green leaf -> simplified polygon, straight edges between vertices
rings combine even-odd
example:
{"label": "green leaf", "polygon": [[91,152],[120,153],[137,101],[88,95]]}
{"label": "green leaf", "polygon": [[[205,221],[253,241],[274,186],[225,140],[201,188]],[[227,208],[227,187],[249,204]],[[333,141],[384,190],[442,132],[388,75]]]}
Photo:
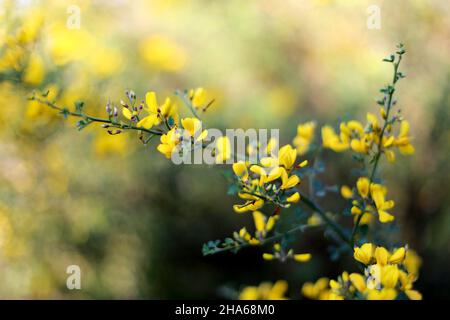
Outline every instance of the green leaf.
{"label": "green leaf", "polygon": [[76,112],[81,113],[84,106],[84,102],[80,101],[77,101],[74,103]]}

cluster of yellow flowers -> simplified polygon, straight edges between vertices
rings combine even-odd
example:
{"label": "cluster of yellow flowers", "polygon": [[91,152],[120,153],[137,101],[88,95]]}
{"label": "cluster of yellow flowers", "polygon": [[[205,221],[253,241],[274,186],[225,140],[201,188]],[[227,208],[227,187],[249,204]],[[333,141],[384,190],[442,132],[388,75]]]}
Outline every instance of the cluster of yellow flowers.
{"label": "cluster of yellow flowers", "polygon": [[[340,131],[338,135],[331,126],[324,126],[321,131],[322,135],[323,147],[328,148],[336,152],[341,152],[350,149],[357,153],[364,154],[368,154],[374,151],[375,146],[380,148],[380,152],[384,153],[390,162],[395,162],[395,157],[394,148],[398,148],[401,153],[405,155],[409,155],[414,153],[414,147],[410,144],[409,130],[410,126],[408,121],[402,120],[399,114],[391,120],[387,122],[387,114],[384,108],[380,108],[381,117],[386,121],[386,126],[381,126],[376,116],[371,113],[367,113],[367,122],[364,127],[359,121],[353,120],[340,123]],[[396,120],[401,121],[399,132],[397,136],[393,135],[393,124]]]}
{"label": "cluster of yellow flowers", "polygon": [[268,282],[264,282],[257,286],[250,286],[243,288],[239,295],[239,300],[284,300],[288,298],[285,295],[288,288],[288,283],[283,280],[279,280],[273,284]]}
{"label": "cluster of yellow flowers", "polygon": [[[296,165],[297,157],[297,150],[290,145],[286,145],[280,148],[277,156],[272,154],[274,141],[272,139],[267,145],[266,150],[271,156],[261,158],[258,164],[253,164],[244,161],[240,161],[233,164],[233,170],[238,180],[239,189],[238,196],[245,201],[243,204],[237,204],[232,207],[236,213],[253,212],[253,216],[255,225],[255,236],[251,236],[245,228],[241,229],[239,233],[235,233],[234,238],[242,242],[242,240],[252,245],[259,245],[273,228],[279,217],[278,215],[281,208],[287,208],[293,203],[300,201],[300,193],[295,189],[301,180],[293,171],[304,167],[308,164],[306,160]],[[277,243],[274,247],[274,254],[265,253],[262,257],[266,260],[278,259],[283,261],[291,257],[298,261],[303,262],[309,260],[310,254],[298,255],[294,255],[292,250],[286,251]],[[262,208],[265,203],[276,204],[276,210],[272,215],[268,217],[258,210]]]}
{"label": "cluster of yellow flowers", "polygon": [[385,248],[380,246],[376,246],[370,243],[367,243],[354,249],[354,258],[365,265],[365,269],[363,274],[345,272],[335,280],[329,280],[326,278],[321,278],[314,283],[308,282],[303,285],[302,290],[303,295],[309,299],[330,300],[356,299],[379,300],[393,300],[397,298],[408,298],[412,300],[421,300],[422,296],[419,292],[413,289],[413,284],[417,279],[421,261],[415,252],[404,247],[402,247],[390,252]]}
{"label": "cluster of yellow flowers", "polygon": [[28,85],[37,85],[44,79],[44,63],[42,57],[36,53],[29,50],[34,44],[38,40],[44,20],[41,12],[37,12],[32,12],[33,16],[25,20],[22,26],[13,33],[9,34],[5,43],[6,44],[1,53],[0,58],[0,73],[4,73],[8,74],[12,77],[20,77],[23,82]]}
{"label": "cluster of yellow flowers", "polygon": [[[134,92],[127,92],[128,102],[121,101],[122,109],[122,114],[126,119],[135,124],[136,129],[146,130],[153,135],[160,135],[160,143],[156,149],[167,158],[170,159],[174,152],[178,152],[177,146],[182,142],[200,143],[206,139],[208,135],[208,130],[202,130],[202,123],[200,119],[196,117],[198,110],[205,111],[212,102],[206,100],[206,91],[201,87],[196,89],[192,89],[184,95],[188,97],[186,101],[194,116],[180,119],[177,105],[170,97],[166,97],[163,104],[158,103],[157,97],[155,92],[151,91],[146,94],[145,98],[139,104]],[[224,161],[230,157],[230,143],[226,137],[220,137],[217,142],[216,159],[219,163]],[[109,115],[114,115],[114,111],[109,107],[107,107]],[[149,131],[156,128],[157,130]]]}
{"label": "cluster of yellow flowers", "polygon": [[[238,213],[258,210],[263,206],[265,202],[270,202],[278,205],[282,207],[288,207],[290,203],[298,202],[300,198],[300,194],[293,189],[300,183],[300,179],[297,175],[292,173],[295,167],[300,168],[304,167],[308,164],[306,160],[295,166],[297,155],[297,150],[290,145],[286,145],[280,148],[278,156],[273,156],[262,158],[259,164],[252,164],[248,162],[240,161],[233,164],[233,170],[239,180],[241,190],[238,194],[240,198],[246,200],[244,204],[234,205],[233,210]],[[268,147],[270,148],[270,142]]]}
{"label": "cluster of yellow flowers", "polygon": [[[390,222],[394,220],[394,216],[385,211],[393,208],[395,204],[393,200],[386,200],[385,197],[387,192],[387,188],[381,184],[371,183],[368,177],[360,177],[356,184],[357,194],[349,187],[345,185],[341,187],[341,195],[347,199],[352,199],[352,205],[351,212],[356,218],[367,213],[370,214],[378,214],[379,220],[380,222],[385,223]],[[366,223],[370,222],[371,216],[366,214],[367,218],[361,217],[361,223]]]}

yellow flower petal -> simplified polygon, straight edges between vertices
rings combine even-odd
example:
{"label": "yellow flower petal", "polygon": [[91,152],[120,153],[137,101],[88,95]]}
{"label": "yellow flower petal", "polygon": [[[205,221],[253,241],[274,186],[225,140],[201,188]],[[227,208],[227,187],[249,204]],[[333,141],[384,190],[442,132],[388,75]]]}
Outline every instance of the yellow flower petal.
{"label": "yellow flower petal", "polygon": [[300,199],[300,194],[297,192],[287,198],[286,201],[291,203],[295,203],[299,201]]}
{"label": "yellow flower petal", "polygon": [[368,178],[364,177],[360,177],[357,181],[357,189],[359,194],[364,198],[365,198],[368,196],[369,192],[369,186],[370,182]]}
{"label": "yellow flower petal", "polygon": [[394,264],[401,263],[402,263],[405,258],[406,254],[406,251],[404,247],[401,247],[394,252],[389,259],[389,262]]}
{"label": "yellow flower petal", "polygon": [[294,260],[298,262],[306,262],[310,260],[311,258],[311,254],[307,253],[305,254],[295,254],[294,256]]}
{"label": "yellow flower petal", "polygon": [[356,247],[354,250],[354,257],[357,261],[361,262],[366,265],[370,265],[373,256],[374,250],[374,245],[370,243],[364,243],[360,248]]}
{"label": "yellow flower petal", "polygon": [[345,185],[344,184],[341,188],[341,195],[346,199],[351,199],[353,196],[353,191],[350,189],[351,188]]}

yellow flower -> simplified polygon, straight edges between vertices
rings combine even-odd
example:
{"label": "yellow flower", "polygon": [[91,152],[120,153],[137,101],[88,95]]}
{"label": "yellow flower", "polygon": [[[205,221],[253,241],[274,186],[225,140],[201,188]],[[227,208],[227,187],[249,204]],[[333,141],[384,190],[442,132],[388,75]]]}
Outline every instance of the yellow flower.
{"label": "yellow flower", "polygon": [[371,113],[367,113],[367,117],[366,115],[367,121],[371,126],[374,131],[376,131],[380,128],[378,124],[378,120],[376,116],[375,115]]}
{"label": "yellow flower", "polygon": [[336,152],[341,152],[346,150],[350,147],[348,141],[342,141],[338,135],[337,135],[332,127],[328,126],[324,126],[321,131],[322,135],[322,143],[324,148],[328,148],[331,149]]}
{"label": "yellow flower", "polygon": [[[140,120],[137,124],[138,127],[143,127],[149,129],[156,125],[158,125],[162,122],[167,120],[171,117],[176,123],[178,117],[176,111],[177,110],[176,105],[172,103],[169,97],[166,98],[163,105],[159,106],[155,92],[148,92],[146,95],[146,110],[149,115]],[[129,109],[124,108],[124,111]]]}
{"label": "yellow flower", "polygon": [[366,143],[366,138],[364,137],[356,139],[352,139],[350,145],[353,151],[360,153],[366,153],[369,151],[369,147]]}
{"label": "yellow flower", "polygon": [[261,243],[259,240],[251,236],[249,232],[247,231],[245,227],[243,228],[241,228],[238,234],[241,239],[245,241],[251,245],[260,245]]}
{"label": "yellow flower", "polygon": [[389,263],[395,264],[402,263],[404,260],[406,255],[406,251],[404,247],[402,247],[393,252],[389,259]]}
{"label": "yellow flower", "polygon": [[175,127],[165,134],[162,135],[160,139],[161,143],[158,145],[157,150],[166,156],[166,158],[170,159],[173,151],[179,143],[180,141],[180,135]]}
{"label": "yellow flower", "polygon": [[391,201],[385,201],[385,196],[388,190],[383,186],[379,184],[373,184],[370,186],[371,196],[375,203],[378,213],[380,222],[385,223],[392,221],[395,219],[393,215],[389,214],[386,210],[388,210],[394,207],[394,201],[390,200]]}
{"label": "yellow flower", "polygon": [[216,152],[217,150],[216,157],[216,162],[218,163],[222,163],[229,159],[231,156],[231,147],[230,142],[227,136],[222,136],[217,139],[216,146]]}
{"label": "yellow flower", "polygon": [[390,255],[388,251],[385,248],[381,247],[377,247],[375,251],[375,258],[377,262],[377,263],[383,266],[387,264]]}
{"label": "yellow flower", "polygon": [[236,213],[241,213],[250,211],[254,211],[260,209],[264,204],[264,200],[257,198],[258,199],[250,200],[246,201],[244,204],[238,205],[234,205],[233,208]]}
{"label": "yellow flower", "polygon": [[369,265],[372,261],[375,249],[374,245],[370,243],[366,243],[359,247],[355,247],[354,250],[354,257],[357,261],[361,262],[366,265]]}
{"label": "yellow flower", "polygon": [[403,264],[410,275],[417,276],[418,274],[419,269],[422,263],[422,261],[418,254],[413,250],[409,249],[406,252],[405,258],[403,262]]}
{"label": "yellow flower", "polygon": [[200,141],[206,138],[208,131],[206,130],[201,131],[202,127],[202,123],[199,119],[195,118],[185,118],[181,120],[181,123],[183,127],[187,132],[189,136],[195,139],[195,141]]}
{"label": "yellow flower", "polygon": [[421,293],[415,290],[405,290],[405,294],[407,295],[410,300],[422,300],[422,296]]}
{"label": "yellow flower", "polygon": [[297,134],[293,141],[293,144],[296,148],[299,155],[301,155],[305,154],[308,150],[311,143],[314,137],[314,132],[316,127],[316,123],[311,121],[312,122],[308,122],[298,125],[297,128]]}
{"label": "yellow flower", "polygon": [[341,195],[346,199],[351,199],[353,196],[353,191],[350,189],[351,188],[345,185],[344,184],[341,188]]}
{"label": "yellow flower", "polygon": [[328,285],[329,287],[329,279],[327,278],[320,278],[314,283],[310,282],[306,282],[302,287],[302,294],[306,297],[310,299],[327,299],[329,294]]}
{"label": "yellow flower", "polygon": [[132,111],[129,109],[125,107],[122,108],[122,113],[123,115],[126,119],[134,121],[135,117],[138,116],[138,112],[136,111]]}
{"label": "yellow flower", "polygon": [[405,120],[403,120],[400,125],[400,131],[398,137],[394,140],[394,145],[398,147],[400,152],[405,155],[410,155],[414,153],[415,151],[414,147],[411,145],[410,141],[410,137],[408,136],[410,128],[409,122]]}
{"label": "yellow flower", "polygon": [[352,206],[351,211],[352,214],[355,215],[359,215],[363,212],[362,211],[359,207],[355,206]]}
{"label": "yellow flower", "polygon": [[206,92],[204,88],[200,87],[198,88],[189,90],[189,97],[191,101],[193,106],[196,108],[200,108],[205,106],[207,102],[206,97]]}
{"label": "yellow flower", "polygon": [[364,177],[360,177],[357,181],[357,190],[361,197],[366,198],[368,198],[367,197],[369,193],[369,188],[370,182],[368,178]]}
{"label": "yellow flower", "polygon": [[354,287],[360,292],[362,293],[365,292],[366,288],[366,281],[364,277],[360,274],[356,273],[353,273],[349,275],[349,278]]}
{"label": "yellow flower", "polygon": [[308,218],[307,223],[309,225],[313,226],[317,226],[321,224],[322,222],[322,220],[320,216],[316,213],[314,213]]}
{"label": "yellow flower", "polygon": [[367,296],[367,300],[393,300],[397,297],[397,293],[395,289],[389,288],[385,288],[387,289],[378,290],[374,289],[369,291],[368,295]]}
{"label": "yellow flower", "polygon": [[153,35],[142,42],[139,47],[139,52],[142,58],[147,62],[150,67],[170,72],[177,72],[185,66],[187,58],[184,49],[167,36],[163,35]]}
{"label": "yellow flower", "polygon": [[253,218],[255,226],[257,238],[265,238],[267,234],[267,233],[271,231],[275,225],[275,223],[278,218],[278,216],[272,216],[268,218],[262,213],[259,211],[254,211],[253,214]]}
{"label": "yellow flower", "polygon": [[247,166],[244,161],[240,161],[238,162],[233,164],[232,167],[235,174],[243,181],[247,181],[249,176],[247,168]]}
{"label": "yellow flower", "polygon": [[23,81],[31,85],[38,85],[43,81],[45,74],[44,63],[42,59],[38,54],[32,53],[29,58],[28,65],[26,69],[23,77]]}
{"label": "yellow flower", "polygon": [[297,155],[297,150],[293,148],[289,145],[284,145],[286,146],[281,147],[279,151],[279,164],[284,167],[288,170],[292,168],[292,167],[295,163]]}
{"label": "yellow flower", "polygon": [[267,253],[263,253],[263,259],[269,261],[276,259],[274,258],[276,257],[272,254]]}
{"label": "yellow flower", "polygon": [[386,288],[395,288],[399,279],[399,271],[396,265],[387,265],[381,268],[381,282],[385,289]]}
{"label": "yellow flower", "polygon": [[282,182],[281,187],[279,187],[283,190],[288,189],[295,187],[295,186],[300,183],[300,178],[296,175],[291,175],[289,178],[285,169],[281,167],[280,168],[280,174]]}
{"label": "yellow flower", "polygon": [[283,280],[280,280],[273,284],[265,282],[260,284],[258,287],[254,286],[245,287],[239,295],[239,300],[281,300],[286,299],[285,294],[288,288],[287,282]]}
{"label": "yellow flower", "polygon": [[269,183],[281,177],[284,171],[285,172],[286,172],[284,168],[280,167],[275,167],[270,171],[265,180],[264,183]]}

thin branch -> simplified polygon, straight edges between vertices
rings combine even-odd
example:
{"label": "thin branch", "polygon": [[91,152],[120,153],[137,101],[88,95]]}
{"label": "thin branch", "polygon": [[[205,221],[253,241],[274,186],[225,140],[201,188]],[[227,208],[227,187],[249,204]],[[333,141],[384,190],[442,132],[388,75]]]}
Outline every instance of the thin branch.
{"label": "thin branch", "polygon": [[161,136],[165,132],[152,130],[141,127],[137,127],[133,125],[114,122],[110,119],[100,118],[88,115],[78,112],[73,112],[65,108],[57,106],[57,105],[49,101],[41,99],[33,96],[30,100],[34,100],[51,108],[57,110],[62,113],[75,117],[83,118],[84,119],[93,122],[103,123],[111,125],[113,127],[125,130],[133,130],[146,132],[151,134]]}

